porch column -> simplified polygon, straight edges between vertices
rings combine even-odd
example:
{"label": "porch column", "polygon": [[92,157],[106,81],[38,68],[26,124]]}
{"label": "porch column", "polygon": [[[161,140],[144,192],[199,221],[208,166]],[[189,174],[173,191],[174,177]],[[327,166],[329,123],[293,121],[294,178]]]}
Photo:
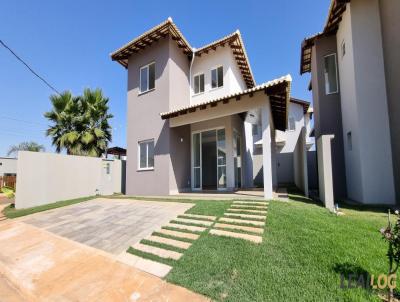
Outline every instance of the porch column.
{"label": "porch column", "polygon": [[270,107],[269,102],[265,102],[267,103],[261,107],[261,114],[262,136],[263,160],[263,172],[264,194],[264,199],[272,199],[273,197],[272,169],[272,165],[271,142],[271,124]]}

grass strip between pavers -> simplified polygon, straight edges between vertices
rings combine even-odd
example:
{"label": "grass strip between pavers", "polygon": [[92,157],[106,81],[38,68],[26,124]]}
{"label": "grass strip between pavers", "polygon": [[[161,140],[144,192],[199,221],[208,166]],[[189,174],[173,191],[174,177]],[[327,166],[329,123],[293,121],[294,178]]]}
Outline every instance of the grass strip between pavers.
{"label": "grass strip between pavers", "polygon": [[203,231],[194,231],[183,229],[172,227],[167,226],[163,226],[162,229],[170,230],[175,231],[186,233],[199,235],[203,233]]}
{"label": "grass strip between pavers", "polygon": [[210,227],[205,225],[198,223],[200,224],[185,222],[175,220],[171,220],[170,223],[184,225],[189,226],[200,227],[207,228]]}
{"label": "grass strip between pavers", "polygon": [[156,255],[150,253],[144,252],[137,250],[132,247],[129,247],[127,251],[127,253],[129,253],[145,259],[146,259],[161,263],[171,266],[174,266],[175,264],[175,260],[168,258],[162,258]]}
{"label": "grass strip between pavers", "polygon": [[170,239],[176,240],[189,243],[193,243],[195,240],[196,239],[184,238],[175,236],[158,232],[153,232],[152,235],[165,238]]}
{"label": "grass strip between pavers", "polygon": [[216,221],[208,218],[203,218],[197,217],[187,216],[184,214],[180,215],[178,215],[178,218],[190,219],[195,220],[210,222]]}
{"label": "grass strip between pavers", "polygon": [[[259,228],[264,228],[265,226],[266,225],[260,226],[262,225],[256,225],[248,223],[243,223],[228,221],[220,220],[216,222],[219,223],[228,224],[240,226],[245,226]],[[223,217],[226,218],[232,218],[230,217]]]}
{"label": "grass strip between pavers", "polygon": [[167,250],[178,252],[183,254],[186,250],[184,249],[169,245],[169,244],[162,243],[156,242],[147,239],[143,239],[139,242],[146,245],[155,247]]}
{"label": "grass strip between pavers", "polygon": [[84,197],[75,199],[59,201],[54,203],[47,204],[35,207],[20,209],[15,209],[13,205],[10,205],[3,209],[3,213],[6,217],[11,219],[28,215],[53,209],[54,209],[71,205],[94,199],[100,196],[90,196],[88,197]]}
{"label": "grass strip between pavers", "polygon": [[[267,211],[263,212],[264,213],[254,212],[246,212],[246,210],[244,209],[237,209],[238,211],[232,211],[232,209],[228,209],[226,213],[225,211],[225,214],[241,214],[252,215],[265,216],[269,213]],[[234,210],[235,210],[235,208],[233,208]]]}

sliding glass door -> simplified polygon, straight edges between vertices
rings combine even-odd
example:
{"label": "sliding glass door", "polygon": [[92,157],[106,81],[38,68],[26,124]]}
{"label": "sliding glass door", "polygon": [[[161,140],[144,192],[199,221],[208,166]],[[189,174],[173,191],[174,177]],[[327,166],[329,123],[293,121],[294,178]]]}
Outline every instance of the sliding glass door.
{"label": "sliding glass door", "polygon": [[222,128],[216,129],[192,133],[192,190],[205,190],[226,189],[227,184],[226,181],[226,148],[225,129]]}

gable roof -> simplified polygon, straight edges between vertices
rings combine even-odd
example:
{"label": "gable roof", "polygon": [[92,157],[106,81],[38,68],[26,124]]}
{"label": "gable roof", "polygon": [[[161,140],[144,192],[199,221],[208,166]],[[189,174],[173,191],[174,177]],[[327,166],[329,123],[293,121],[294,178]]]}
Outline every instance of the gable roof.
{"label": "gable roof", "polygon": [[159,113],[162,119],[168,119],[202,110],[206,109],[208,106],[215,107],[220,103],[224,104],[228,104],[230,99],[240,100],[241,96],[248,95],[252,97],[255,92],[262,91],[270,97],[271,109],[273,116],[274,124],[276,129],[284,131],[286,129],[288,108],[287,108],[290,97],[290,91],[292,79],[290,75],[286,75],[286,76],[258,85],[250,89],[234,93],[221,97],[196,104],[179,108],[168,112]]}
{"label": "gable roof", "polygon": [[212,50],[229,45],[232,49],[236,61],[248,89],[252,88],[256,85],[244,45],[239,30],[221,39],[217,40],[198,49],[192,48],[189,43],[172,20],[172,18],[168,18],[167,20],[149,30],[118,49],[111,54],[111,59],[119,63],[126,68],[128,67],[128,58],[144,49],[160,39],[170,35],[175,42],[177,43],[178,47],[182,49],[183,53],[191,59],[193,55],[200,56],[207,53]]}
{"label": "gable roof", "polygon": [[338,29],[343,14],[346,9],[346,4],[350,2],[350,0],[331,0],[331,2],[326,22],[323,31],[311,36],[304,39],[301,46],[301,51],[300,74],[311,72],[311,68],[312,48],[316,39],[322,36],[328,36],[336,33]]}

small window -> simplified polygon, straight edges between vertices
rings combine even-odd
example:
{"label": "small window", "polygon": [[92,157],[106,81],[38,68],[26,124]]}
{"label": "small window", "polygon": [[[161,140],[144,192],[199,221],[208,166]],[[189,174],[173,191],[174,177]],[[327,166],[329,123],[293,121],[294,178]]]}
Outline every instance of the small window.
{"label": "small window", "polygon": [[110,173],[110,163],[106,163],[106,174],[109,175]]}
{"label": "small window", "polygon": [[196,94],[203,93],[204,91],[204,74],[200,74],[195,76],[194,77],[194,93]]}
{"label": "small window", "polygon": [[346,53],[346,45],[344,40],[343,39],[341,46],[341,53],[342,59],[345,55]]}
{"label": "small window", "polygon": [[154,167],[154,140],[146,140],[148,141],[143,141],[138,143],[139,149],[139,157],[138,155],[139,163],[139,170],[153,169]]}
{"label": "small window", "polygon": [[352,151],[352,134],[350,130],[347,134],[347,146],[349,151]]}
{"label": "small window", "polygon": [[325,86],[325,90],[326,94],[330,94],[337,93],[338,91],[337,69],[336,58],[336,54],[330,54],[332,55],[325,56],[324,59],[324,68]]}
{"label": "small window", "polygon": [[222,87],[223,85],[223,67],[221,66],[219,67],[211,70],[211,87],[213,88]]}
{"label": "small window", "polygon": [[254,136],[258,136],[259,134],[259,125],[257,124],[252,124],[252,135]]}
{"label": "small window", "polygon": [[147,65],[140,68],[140,93],[142,93],[146,92],[155,88],[155,63],[152,63]]}
{"label": "small window", "polygon": [[293,117],[289,117],[289,131],[295,131],[296,127],[295,120]]}

